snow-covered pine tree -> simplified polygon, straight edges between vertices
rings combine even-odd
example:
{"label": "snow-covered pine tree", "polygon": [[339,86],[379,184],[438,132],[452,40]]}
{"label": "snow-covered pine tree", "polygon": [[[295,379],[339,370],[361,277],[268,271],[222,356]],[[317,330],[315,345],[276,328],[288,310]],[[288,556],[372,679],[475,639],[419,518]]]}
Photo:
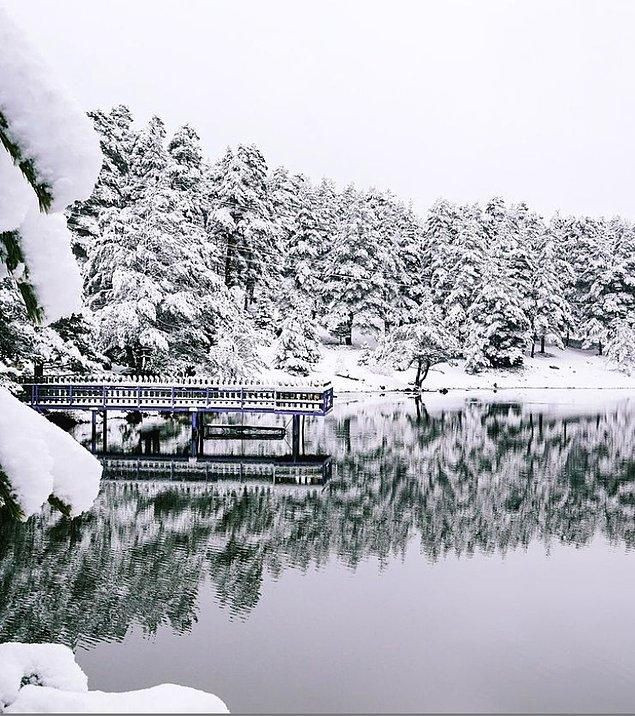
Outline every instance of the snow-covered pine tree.
{"label": "snow-covered pine tree", "polygon": [[390,192],[370,191],[367,197],[368,204],[374,215],[373,223],[375,224],[379,242],[379,249],[383,258],[382,264],[378,268],[383,284],[382,308],[379,318],[383,322],[384,332],[389,332],[392,326],[401,324],[415,304],[408,299],[405,289],[408,279],[403,256],[401,252],[401,218],[403,207]]}
{"label": "snow-covered pine tree", "polygon": [[310,309],[312,313],[315,309],[315,298],[318,292],[318,259],[320,246],[322,238],[315,209],[308,196],[304,195],[301,199],[300,207],[293,227],[289,235],[286,248],[283,271],[283,275],[286,281],[291,283],[295,292],[301,295],[311,304]]}
{"label": "snow-covered pine tree", "polygon": [[[216,369],[215,364],[210,363],[209,355],[217,344],[219,334],[229,330],[229,324],[240,323],[245,319],[221,277],[223,258],[216,243],[211,241],[207,229],[210,205],[205,178],[207,169],[204,163],[199,136],[191,126],[185,125],[177,130],[168,144],[167,179],[167,192],[170,204],[170,220],[164,223],[166,238],[172,245],[172,251],[176,261],[173,271],[178,277],[178,281],[173,283],[161,306],[161,322],[174,326],[168,336],[173,364],[180,370]],[[245,330],[252,324],[246,322]]]}
{"label": "snow-covered pine tree", "polygon": [[311,310],[306,300],[296,293],[293,303],[282,320],[280,335],[275,342],[274,366],[291,374],[307,376],[318,362],[320,358],[319,342],[311,315]]}
{"label": "snow-covered pine tree", "polygon": [[485,367],[506,368],[522,365],[524,353],[529,344],[530,326],[522,304],[522,298],[517,288],[509,279],[504,267],[494,255],[487,263],[482,282],[469,312],[470,328],[467,340],[466,359],[466,371],[477,372]]}
{"label": "snow-covered pine tree", "polygon": [[306,179],[300,175],[293,175],[284,167],[277,167],[267,180],[267,187],[271,203],[272,214],[280,244],[283,249],[288,245],[291,234],[295,231],[296,221],[303,202],[303,196],[306,190]]}
{"label": "snow-covered pine tree", "polygon": [[630,231],[620,219],[616,218],[608,222],[604,220],[600,223],[601,229],[597,234],[593,252],[582,274],[582,286],[584,290],[582,297],[583,306],[581,331],[585,347],[596,345],[601,356],[605,344],[610,337],[610,327],[615,322],[633,315],[635,311],[635,290],[632,270],[634,262],[631,252],[632,241]]}
{"label": "snow-covered pine tree", "polygon": [[342,224],[329,257],[329,267],[324,278],[323,288],[329,328],[348,345],[352,345],[352,331],[354,325],[365,332],[377,332],[385,309],[384,296],[385,283],[382,271],[386,258],[378,231],[374,212],[366,195],[357,195],[350,205],[348,213]]}
{"label": "snow-covered pine tree", "polygon": [[393,365],[404,370],[414,364],[416,368],[415,387],[419,389],[433,365],[456,358],[459,353],[458,341],[447,327],[440,306],[432,302],[431,297],[425,296],[421,303],[410,315],[407,321],[393,330],[386,339],[383,349],[385,360],[387,351],[391,353]]}
{"label": "snow-covered pine tree", "polygon": [[505,239],[505,235],[509,228],[509,222],[508,209],[503,198],[499,196],[493,196],[485,205],[482,214],[482,218],[483,230],[487,238],[488,246],[493,247],[500,243]]}
{"label": "snow-covered pine tree", "polygon": [[255,146],[238,145],[235,150],[229,149],[215,168],[216,181],[213,200],[214,208],[213,221],[215,233],[224,253],[224,282],[229,287],[239,286],[244,291],[244,304],[248,307],[254,300],[256,288],[259,284],[274,284],[278,277],[281,253],[267,185],[267,167],[263,156]]}
{"label": "snow-covered pine tree", "polygon": [[635,370],[635,323],[632,316],[630,321],[624,318],[615,320],[610,328],[610,337],[606,346],[606,354],[609,360],[621,370],[631,376]]}
{"label": "snow-covered pine tree", "polygon": [[459,212],[456,206],[445,200],[439,199],[433,204],[426,217],[424,231],[423,254],[423,261],[426,283],[431,287],[433,300],[441,305],[452,287],[454,282],[449,269],[451,258],[451,246],[457,234],[460,223]]}
{"label": "snow-covered pine tree", "polygon": [[131,129],[132,117],[130,110],[124,105],[117,105],[109,112],[98,110],[88,113],[99,136],[101,150],[104,158],[99,177],[92,194],[87,200],[74,203],[67,211],[68,225],[73,235],[73,252],[82,265],[87,258],[92,246],[101,233],[100,221],[104,211],[114,208],[122,208],[125,203],[125,195],[130,153],[134,139],[134,135]]}
{"label": "snow-covered pine tree", "polygon": [[568,286],[567,297],[572,313],[572,325],[571,332],[582,339],[592,325],[585,326],[592,317],[589,311],[589,292],[595,280],[594,258],[597,256],[602,234],[602,225],[600,221],[586,217],[563,217],[556,213],[550,223],[550,230],[567,261],[573,276]]}
{"label": "snow-covered pine tree", "polygon": [[167,150],[172,161],[169,168],[170,183],[173,189],[185,192],[192,192],[190,199],[198,198],[197,193],[200,188],[203,177],[203,155],[199,136],[194,128],[186,124],[176,130],[168,144]]}
{"label": "snow-covered pine tree", "polygon": [[571,310],[567,298],[567,287],[571,282],[568,265],[561,259],[554,236],[548,228],[538,240],[535,261],[535,272],[533,284],[533,308],[530,314],[532,325],[532,357],[534,353],[535,339],[540,338],[540,352],[545,353],[545,341],[550,339],[557,347],[564,348],[564,338],[572,322]]}
{"label": "snow-covered pine tree", "polygon": [[481,283],[488,255],[485,236],[481,223],[481,213],[479,207],[475,205],[461,208],[462,220],[457,232],[452,238],[447,250],[447,278],[445,282],[445,293],[439,303],[443,308],[447,326],[460,345],[464,345],[469,329],[469,312]]}
{"label": "snow-covered pine tree", "polygon": [[401,276],[402,283],[400,290],[404,310],[397,318],[398,324],[406,320],[407,313],[422,302],[428,290],[425,281],[423,239],[423,225],[411,206],[398,203],[396,209],[396,233],[395,250],[399,257],[402,269]]}
{"label": "snow-covered pine tree", "polygon": [[179,263],[174,238],[171,212],[173,208],[167,174],[168,155],[165,149],[165,129],[162,121],[154,116],[137,137],[131,155],[125,207],[121,210],[111,210],[103,232],[92,252],[86,268],[86,290],[88,305],[94,313],[100,349],[111,359],[125,364],[140,372],[159,369],[164,366],[169,352],[168,333],[174,326],[163,322],[161,317],[162,303],[178,279]]}
{"label": "snow-covered pine tree", "polygon": [[533,286],[536,269],[536,253],[546,229],[542,217],[530,210],[526,204],[520,203],[508,208],[506,221],[499,225],[499,241],[501,257],[507,264],[509,277],[516,287],[521,299],[521,304],[530,322],[533,323],[533,313],[535,306]]}
{"label": "snow-covered pine tree", "polygon": [[335,184],[332,180],[325,178],[315,187],[305,186],[305,191],[309,198],[321,237],[320,249],[318,257],[321,263],[326,262],[345,212],[341,196],[337,191]]}

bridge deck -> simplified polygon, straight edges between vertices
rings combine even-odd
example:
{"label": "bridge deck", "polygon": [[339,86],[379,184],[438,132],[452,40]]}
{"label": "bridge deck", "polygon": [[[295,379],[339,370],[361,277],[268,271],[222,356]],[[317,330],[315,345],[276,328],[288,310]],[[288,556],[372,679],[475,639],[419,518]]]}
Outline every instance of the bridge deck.
{"label": "bridge deck", "polygon": [[40,410],[134,410],[168,412],[229,412],[324,416],[331,411],[333,404],[333,389],[329,382],[319,386],[301,385],[264,386],[260,385],[213,385],[199,379],[187,379],[183,382],[170,384],[155,382],[134,383],[130,382],[88,382],[48,379],[44,382],[25,384],[26,400],[33,408]]}

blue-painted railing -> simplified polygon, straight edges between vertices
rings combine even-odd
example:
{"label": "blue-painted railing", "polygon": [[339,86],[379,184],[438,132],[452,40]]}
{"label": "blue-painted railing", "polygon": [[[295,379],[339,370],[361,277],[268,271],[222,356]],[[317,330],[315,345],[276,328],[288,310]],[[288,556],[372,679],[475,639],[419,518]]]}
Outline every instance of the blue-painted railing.
{"label": "blue-painted railing", "polygon": [[256,384],[234,385],[217,385],[206,379],[189,378],[177,380],[161,379],[152,380],[147,378],[142,382],[133,382],[126,376],[111,378],[101,382],[76,376],[57,376],[24,385],[25,400],[37,410],[135,410],[169,412],[189,412],[194,411],[219,413],[227,412],[265,413],[324,416],[333,408],[333,389],[329,382],[318,386],[302,384],[266,385]]}

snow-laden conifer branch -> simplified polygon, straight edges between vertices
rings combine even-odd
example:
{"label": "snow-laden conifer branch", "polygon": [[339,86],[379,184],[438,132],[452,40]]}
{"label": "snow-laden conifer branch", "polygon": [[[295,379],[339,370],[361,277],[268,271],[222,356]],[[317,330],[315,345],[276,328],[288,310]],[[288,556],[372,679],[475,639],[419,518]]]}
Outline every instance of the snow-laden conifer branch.
{"label": "snow-laden conifer branch", "polygon": [[15,164],[20,170],[27,181],[35,193],[38,201],[40,210],[44,212],[49,212],[52,204],[53,198],[50,186],[39,179],[33,160],[29,158],[24,158],[19,145],[10,138],[9,133],[9,125],[4,115],[0,111],[0,142],[4,147]]}
{"label": "snow-laden conifer branch", "polygon": [[[0,254],[20,292],[27,316],[34,322],[54,321],[81,310],[81,277],[72,256],[66,218],[59,211],[72,201],[87,198],[92,190],[101,162],[97,139],[87,117],[67,99],[0,7],[0,190]],[[48,501],[69,517],[90,508],[98,492],[101,468],[98,462],[68,435],[18,401],[6,389],[0,388],[0,504],[16,518],[23,519],[36,512]],[[0,347],[8,337],[9,351],[15,351],[11,343],[14,334],[0,316]]]}

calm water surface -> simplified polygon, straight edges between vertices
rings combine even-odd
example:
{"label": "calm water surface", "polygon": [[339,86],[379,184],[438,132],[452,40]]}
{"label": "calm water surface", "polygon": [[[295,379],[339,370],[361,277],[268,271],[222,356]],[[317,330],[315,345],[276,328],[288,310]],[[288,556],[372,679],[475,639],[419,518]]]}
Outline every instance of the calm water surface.
{"label": "calm water surface", "polygon": [[[235,712],[370,711],[635,711],[635,400],[626,393],[596,405],[438,399],[418,404],[409,399],[341,400],[329,419],[306,421],[305,461],[297,468],[284,461],[290,447],[283,441],[205,441],[206,461],[188,463],[189,429],[185,422],[147,417],[139,425],[112,419],[109,425],[107,475],[93,513],[70,525],[52,514],[19,526],[0,525],[0,641],[62,641],[74,647],[93,689],[126,690],[168,681],[213,691]],[[86,426],[78,426],[76,437],[90,444]]]}

